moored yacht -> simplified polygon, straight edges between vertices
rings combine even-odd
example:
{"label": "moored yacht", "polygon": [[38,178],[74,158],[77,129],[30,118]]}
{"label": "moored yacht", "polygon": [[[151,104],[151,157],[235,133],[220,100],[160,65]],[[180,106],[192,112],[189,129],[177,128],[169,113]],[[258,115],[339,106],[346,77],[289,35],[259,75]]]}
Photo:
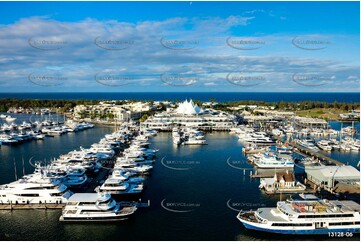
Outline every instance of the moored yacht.
{"label": "moored yacht", "polygon": [[17,118],[9,116],[8,115],[5,119],[5,121],[9,123],[14,122]]}
{"label": "moored yacht", "polygon": [[307,139],[308,140],[302,140],[298,141],[298,143],[299,145],[311,150],[315,152],[318,152],[319,150],[320,149],[316,147],[311,140]]}
{"label": "moored yacht", "polygon": [[65,185],[60,182],[60,180],[53,180],[39,173],[35,173],[33,174],[24,176],[24,177],[14,182],[4,185],[0,185],[0,203],[3,204],[62,204],[66,203],[68,199],[72,194]]}
{"label": "moored yacht", "polygon": [[141,193],[143,189],[143,185],[142,182],[138,183],[130,183],[126,182],[121,178],[117,178],[111,177],[105,180],[105,181],[100,187],[96,188],[96,192],[98,189],[101,193],[102,192],[108,193],[114,195],[124,195],[137,194]]}
{"label": "moored yacht", "polygon": [[134,214],[137,209],[137,206],[123,206],[119,203],[112,199],[110,194],[86,193],[76,193],[70,197],[65,207],[59,220],[62,221],[115,221],[127,219],[130,215]]}
{"label": "moored yacht", "polygon": [[283,154],[292,155],[293,153],[291,148],[286,146],[282,146],[280,147],[276,147],[276,149],[279,154]]}
{"label": "moored yacht", "polygon": [[360,233],[360,205],[353,201],[323,200],[292,200],[290,201],[283,201],[277,202],[277,207],[273,208],[267,207],[259,208],[255,211],[240,212],[237,217],[243,224],[248,229],[281,234],[298,234],[302,235],[311,234],[328,234],[329,232],[338,233]]}
{"label": "moored yacht", "polygon": [[321,141],[317,142],[317,146],[321,149],[325,151],[332,151],[333,148],[332,147],[329,141],[327,140],[319,140]]}
{"label": "moored yacht", "polygon": [[205,139],[201,139],[196,137],[197,136],[189,136],[189,137],[185,139],[185,141],[181,144],[188,145],[205,145],[207,144]]}
{"label": "moored yacht", "polygon": [[269,137],[268,137],[266,133],[262,132],[253,132],[251,133],[247,133],[242,136],[239,136],[241,140],[242,140],[249,143],[255,143],[261,145],[272,145],[276,142]]}
{"label": "moored yacht", "polygon": [[275,155],[267,153],[264,154],[264,155],[260,157],[260,159],[254,161],[255,165],[256,165],[260,168],[292,168],[294,167],[294,163],[291,158],[292,157],[279,157]]}

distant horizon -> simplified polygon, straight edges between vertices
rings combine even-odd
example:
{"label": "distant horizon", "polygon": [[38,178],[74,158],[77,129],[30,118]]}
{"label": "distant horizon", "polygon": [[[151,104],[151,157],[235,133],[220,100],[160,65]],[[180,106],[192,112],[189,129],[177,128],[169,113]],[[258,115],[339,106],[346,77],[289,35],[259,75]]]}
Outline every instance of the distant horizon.
{"label": "distant horizon", "polygon": [[15,99],[64,100],[78,100],[82,99],[89,100],[155,100],[159,101],[164,100],[183,100],[190,99],[204,101],[216,100],[218,102],[224,102],[244,100],[271,102],[286,101],[291,102],[308,101],[331,102],[347,102],[360,103],[360,92],[17,92],[15,93],[0,93],[0,99],[12,98]]}
{"label": "distant horizon", "polygon": [[120,92],[112,91],[114,92],[108,91],[84,91],[64,92],[59,91],[57,92],[56,91],[50,92],[46,92],[34,91],[28,92],[24,91],[18,92],[2,92],[0,91],[1,94],[6,94],[27,93],[35,93],[40,94],[38,93],[44,94],[55,93],[184,93],[235,93],[322,93],[327,94],[348,93],[352,93],[357,94],[355,93],[360,93],[360,91],[354,92],[349,91],[335,92],[323,91],[325,92],[320,92],[314,91],[316,92],[296,91],[291,91],[293,92],[287,91],[236,91],[238,92],[232,91],[188,91],[190,92],[184,91],[178,91],[180,92],[172,91],[132,91]]}

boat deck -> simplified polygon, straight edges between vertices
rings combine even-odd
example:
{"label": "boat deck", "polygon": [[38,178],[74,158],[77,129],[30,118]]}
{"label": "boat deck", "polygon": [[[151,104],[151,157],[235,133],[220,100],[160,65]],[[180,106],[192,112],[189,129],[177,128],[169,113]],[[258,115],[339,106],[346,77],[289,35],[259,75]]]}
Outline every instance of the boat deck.
{"label": "boat deck", "polygon": [[246,212],[238,216],[242,219],[250,222],[257,223],[258,223],[258,221],[255,217],[254,212]]}
{"label": "boat deck", "polygon": [[[259,210],[258,208],[258,213],[261,217],[265,219],[274,221],[285,222],[286,220],[279,216],[276,216],[273,213],[275,213],[277,214],[278,212],[281,216],[281,212],[274,208],[260,208]],[[272,214],[272,210],[273,212]]]}

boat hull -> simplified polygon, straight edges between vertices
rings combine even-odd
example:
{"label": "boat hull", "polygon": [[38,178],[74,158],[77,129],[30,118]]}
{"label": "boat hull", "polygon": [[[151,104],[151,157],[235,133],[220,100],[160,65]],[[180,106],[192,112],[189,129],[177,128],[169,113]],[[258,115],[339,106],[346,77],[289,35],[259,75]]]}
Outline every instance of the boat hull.
{"label": "boat hull", "polygon": [[248,230],[253,230],[271,233],[283,234],[298,235],[327,235],[330,233],[360,233],[360,228],[338,228],[332,229],[334,228],[322,229],[299,229],[295,230],[291,229],[279,229],[267,228],[259,226],[256,226],[256,224],[245,221],[241,221],[245,228],[250,229]]}
{"label": "boat hull", "polygon": [[59,221],[64,222],[107,222],[120,221],[129,219],[130,215],[129,213],[129,215],[116,217],[92,217],[76,218],[72,218],[60,216]]}

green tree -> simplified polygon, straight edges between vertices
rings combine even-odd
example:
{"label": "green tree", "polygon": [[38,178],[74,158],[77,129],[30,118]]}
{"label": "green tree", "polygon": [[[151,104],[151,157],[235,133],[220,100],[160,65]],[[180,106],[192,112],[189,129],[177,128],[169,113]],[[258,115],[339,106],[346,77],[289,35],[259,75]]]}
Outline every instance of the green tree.
{"label": "green tree", "polygon": [[140,117],[140,122],[143,122],[147,120],[148,116],[148,114],[143,114],[141,118]]}

